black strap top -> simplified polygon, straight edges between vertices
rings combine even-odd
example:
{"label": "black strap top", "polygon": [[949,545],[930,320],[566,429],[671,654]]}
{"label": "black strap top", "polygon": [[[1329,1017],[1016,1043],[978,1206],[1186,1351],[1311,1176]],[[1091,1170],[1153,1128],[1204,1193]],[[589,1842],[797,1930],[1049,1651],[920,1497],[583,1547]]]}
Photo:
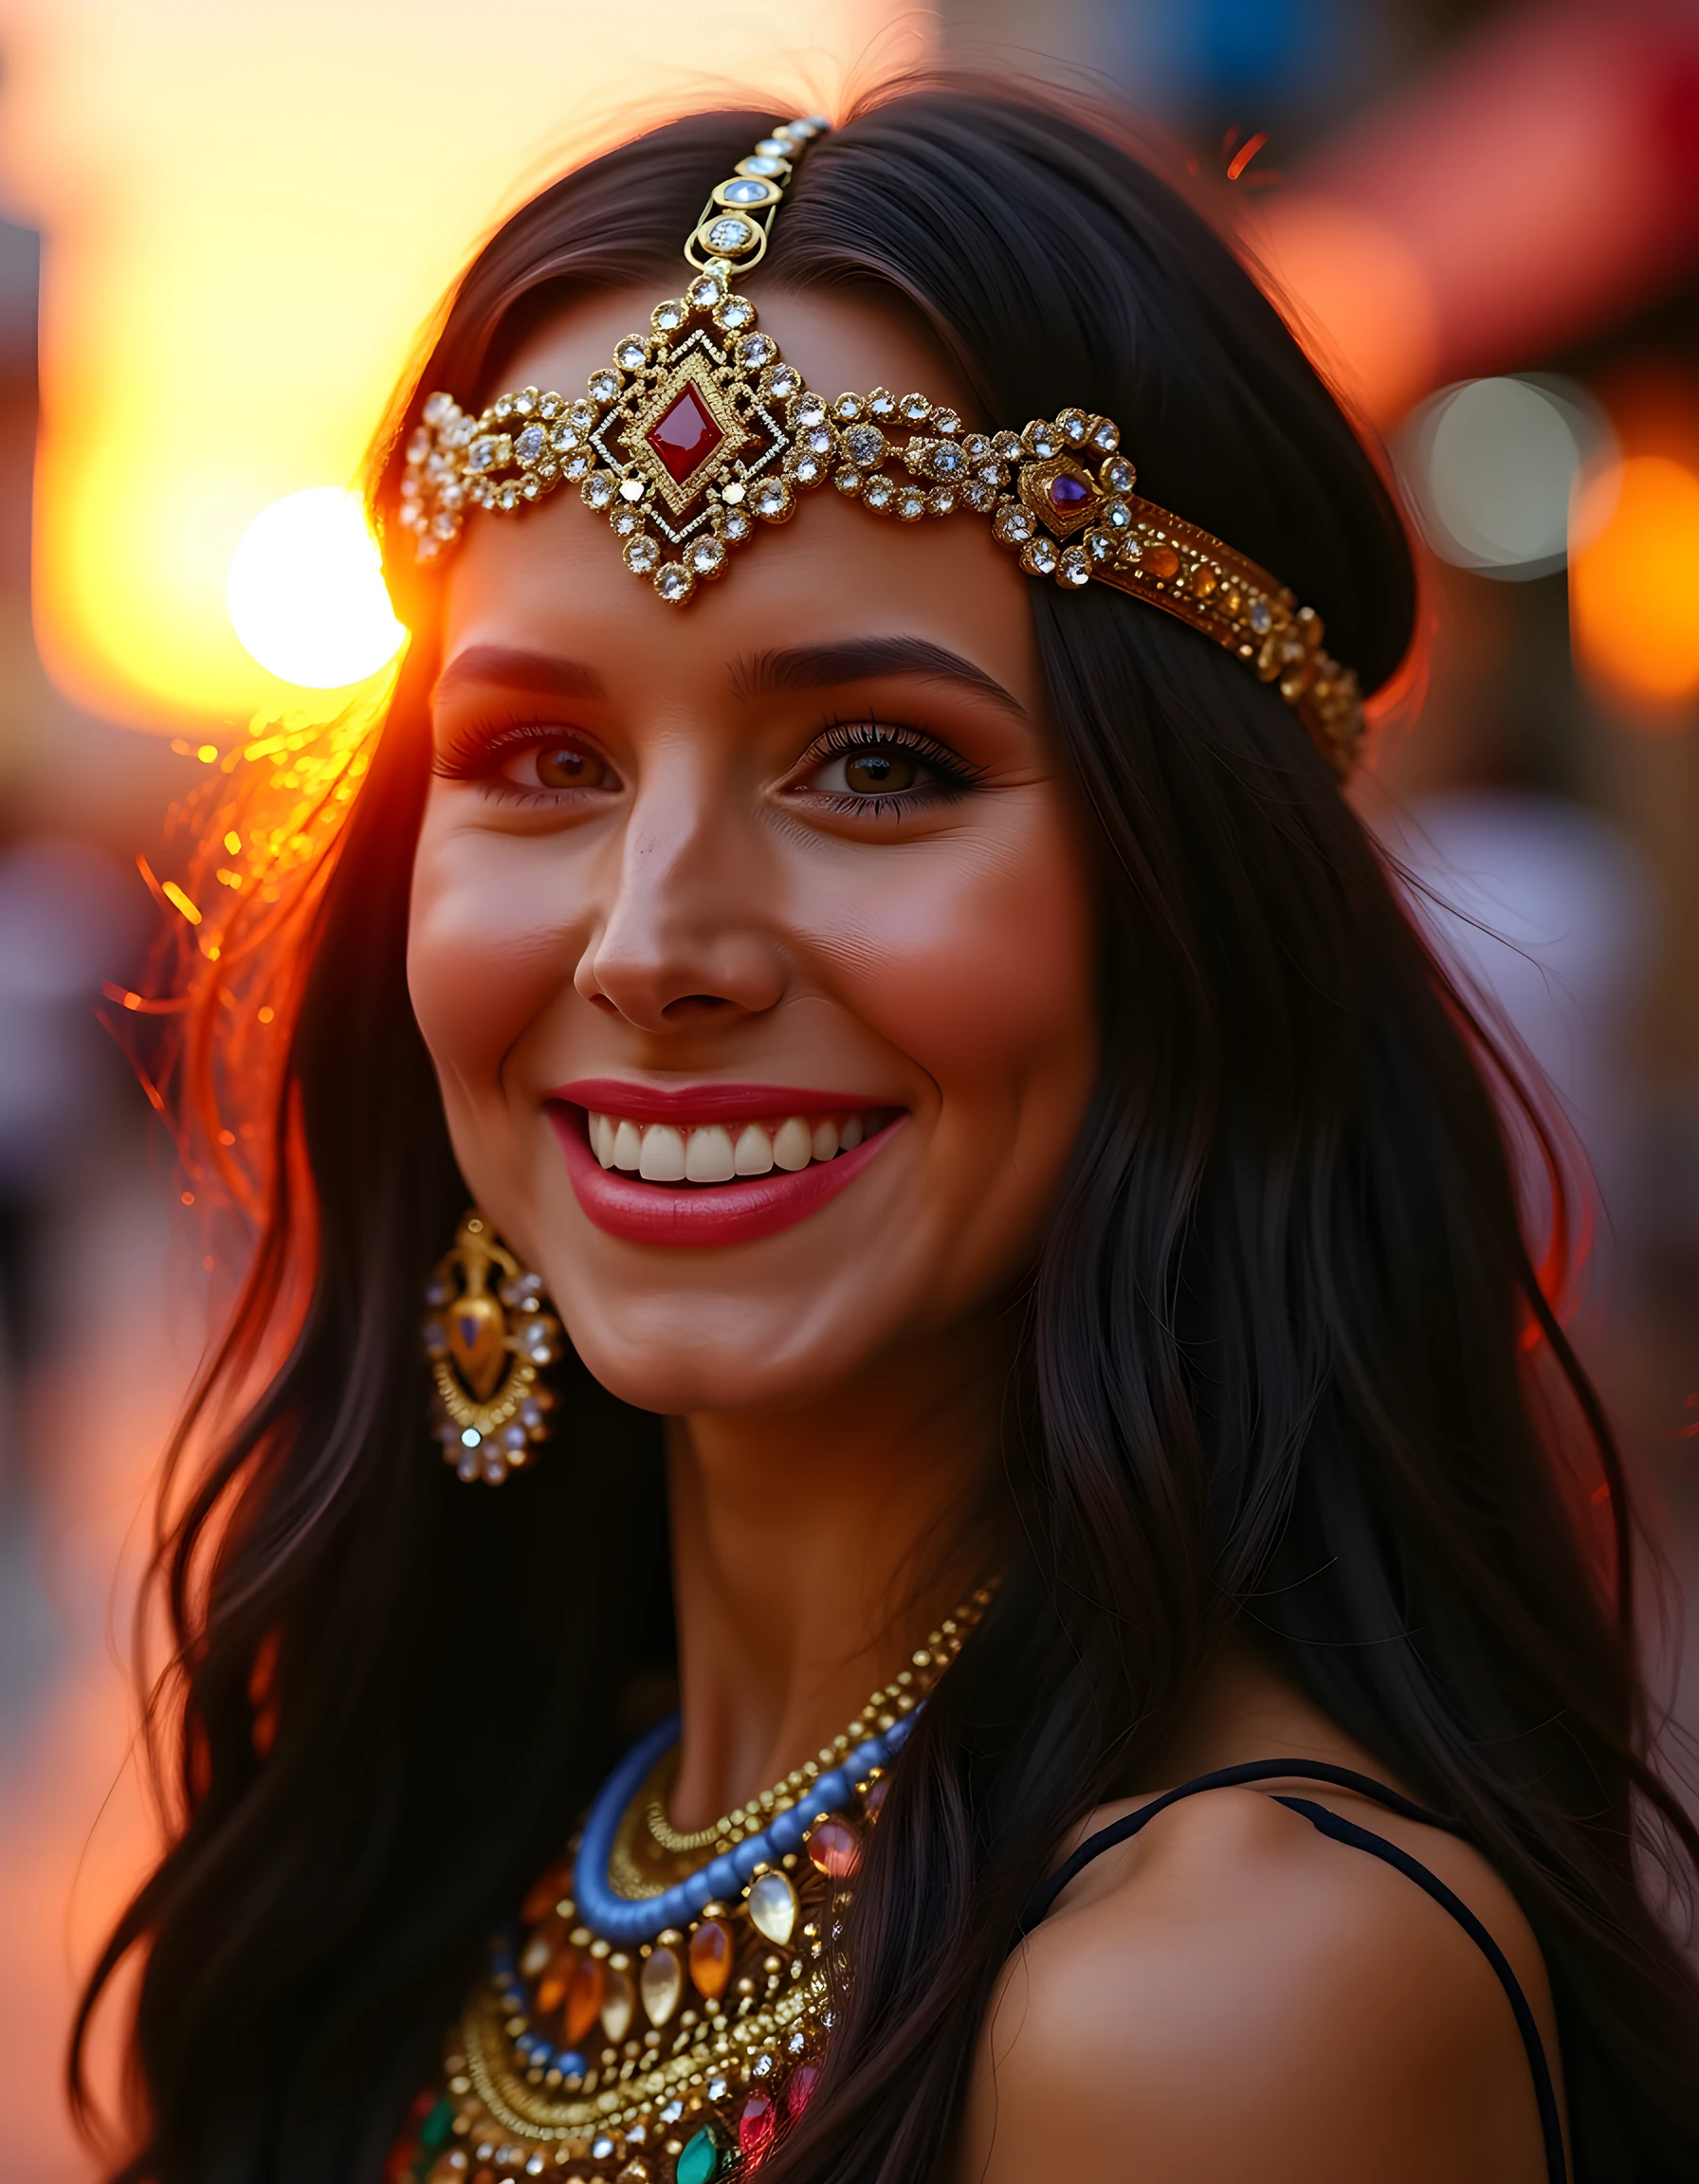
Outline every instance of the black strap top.
{"label": "black strap top", "polygon": [[[1308,1798],[1278,1794],[1275,1800],[1302,1816],[1323,1834],[1376,1857],[1416,1884],[1456,1921],[1485,1956],[1508,1999],[1530,2066],[1539,2111],[1549,2184],[1567,2184],[1568,2174],[1556,2091],[1538,2027],[1523,1988],[1495,1939],[1469,1906],[1432,1871],[1399,1847]],[[1357,1793],[1408,1819],[1456,1834],[1453,1825],[1367,1776],[1329,1763],[1283,1759],[1243,1764],[1204,1774],[1169,1791],[1089,1837],[1036,1891],[1021,1918],[1020,1934],[1024,1938],[1044,1919],[1063,1890],[1096,1857],[1138,1834],[1153,1818],[1181,1799],[1212,1790],[1274,1780],[1314,1780]]]}

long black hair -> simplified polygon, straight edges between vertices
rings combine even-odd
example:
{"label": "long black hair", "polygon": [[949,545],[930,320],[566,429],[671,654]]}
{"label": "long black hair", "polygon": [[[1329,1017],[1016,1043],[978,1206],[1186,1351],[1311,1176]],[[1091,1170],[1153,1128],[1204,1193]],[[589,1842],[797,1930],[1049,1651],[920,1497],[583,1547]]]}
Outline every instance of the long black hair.
{"label": "long black hair", "polygon": [[[1413,927],[1368,836],[1279,697],[1194,633],[1116,593],[1030,590],[1056,735],[1078,792],[1101,904],[1101,1076],[1028,1297],[1024,1421],[1002,1455],[1022,1540],[996,1602],[906,1747],[852,1907],[852,1975],[816,2097],[769,2161],[775,2182],[924,2184],[943,2172],[985,2007],[1025,1897],[1087,1809],[1134,1787],[1230,1629],[1252,1635],[1341,1727],[1483,1848],[1532,1921],[1556,1990],[1578,2179],[1644,2184],[1699,2175],[1699,1999],[1635,1880],[1643,1835],[1690,1873],[1699,1843],[1647,1761],[1633,1641],[1629,1511],[1608,1430],[1524,1245],[1502,1115],[1514,1082]],[[635,1682],[667,1666],[672,1642],[658,1424],[569,1368],[547,1461],[497,1493],[466,1492],[434,1456],[417,1348],[420,1293],[465,1202],[403,974],[409,876],[429,764],[423,708],[437,659],[431,597],[397,559],[393,574],[415,635],[380,736],[324,792],[328,841],[198,957],[177,1064],[190,1108],[260,1086],[237,1150],[262,1152],[254,1271],[200,1396],[158,1561],[177,1643],[153,1718],[176,1733],[177,1833],[99,1962],[83,2018],[129,1951],[143,1955],[134,2042],[139,2149],[122,2175],[176,2184],[370,2184],[476,1968],[484,1936],[550,1861],[627,1731]],[[1148,495],[1254,556],[1324,614],[1329,648],[1375,689],[1408,652],[1415,590],[1406,537],[1374,459],[1255,282],[1205,215],[1103,115],[1000,88],[940,82],[886,94],[811,152],[776,229],[770,284],[846,283],[896,300],[925,322],[990,427],[1080,405],[1119,420]],[[715,113],[664,128],[564,177],[506,223],[469,267],[382,442],[375,501],[393,522],[399,442],[431,387],[486,400],[525,331],[582,292],[676,278],[679,239],[768,116]],[[1617,1544],[1601,1569],[1572,1515],[1569,1419],[1610,1495]]]}

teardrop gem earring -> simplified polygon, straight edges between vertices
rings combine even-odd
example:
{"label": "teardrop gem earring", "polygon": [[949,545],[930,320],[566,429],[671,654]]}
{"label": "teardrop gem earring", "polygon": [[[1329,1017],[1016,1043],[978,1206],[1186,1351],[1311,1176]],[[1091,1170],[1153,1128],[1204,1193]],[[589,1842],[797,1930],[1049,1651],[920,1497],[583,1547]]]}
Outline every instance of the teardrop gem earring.
{"label": "teardrop gem earring", "polygon": [[500,1243],[481,1213],[472,1209],[462,1220],[452,1247],[436,1266],[426,1296],[429,1310],[422,1331],[433,1383],[433,1432],[462,1481],[499,1484],[529,1460],[530,1445],[547,1438],[546,1413],[555,1407],[556,1395],[539,1380],[539,1372],[562,1356],[561,1323],[545,1308],[542,1282]]}

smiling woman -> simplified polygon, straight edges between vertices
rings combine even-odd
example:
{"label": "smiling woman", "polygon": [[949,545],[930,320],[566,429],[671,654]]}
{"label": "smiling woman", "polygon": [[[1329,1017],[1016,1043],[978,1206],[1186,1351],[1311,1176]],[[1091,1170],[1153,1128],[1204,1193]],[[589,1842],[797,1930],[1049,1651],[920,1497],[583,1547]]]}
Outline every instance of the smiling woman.
{"label": "smiling woman", "polygon": [[[746,1412],[816,1402],[904,1340],[959,1356],[970,1383],[1049,1212],[1094,1078],[1091,912],[1070,801],[1052,744],[1022,573],[979,527],[875,525],[848,499],[812,505],[782,544],[680,614],[660,615],[577,500],[561,493],[519,523],[472,526],[443,597],[443,667],[432,701],[434,772],[420,828],[410,922],[409,988],[443,1085],[450,1131],[472,1194],[543,1276],[581,1358],[604,1388],[668,1414]],[[948,369],[930,342],[888,310],[825,295],[779,294],[762,312],[788,356],[823,377],[938,386]],[[506,369],[546,387],[582,384],[651,305],[643,289],[597,298],[539,328]],[[631,1245],[727,1246],[761,1238],[732,1283],[717,1251],[656,1259]],[[815,1162],[816,1118],[862,1140]]]}
{"label": "smiling woman", "polygon": [[[1638,1846],[1655,1830],[1674,1869],[1699,1843],[1643,1755],[1622,1482],[1600,1411],[1528,1262],[1495,1101],[1522,1095],[1415,933],[1339,786],[1413,624],[1409,552],[1376,466],[1242,266],[1109,117],[947,84],[891,93],[838,128],[718,114],[677,124],[565,177],[513,218],[471,266],[379,446],[375,500],[411,652],[334,845],[195,968],[188,1054],[214,1068],[241,1020],[241,965],[268,956],[298,1001],[253,1130],[275,1150],[253,1276],[190,1428],[209,1447],[161,1557],[179,1642],[183,1824],[95,1975],[139,1950],[137,2151],[120,2175],[168,2184],[706,2183],[742,2170],[815,2184],[1139,2175],[1142,2184],[1673,2181],[1699,2157],[1695,1987],[1635,1883]],[[1569,1522],[1562,1394],[1615,1502],[1617,1556],[1597,1571]]]}

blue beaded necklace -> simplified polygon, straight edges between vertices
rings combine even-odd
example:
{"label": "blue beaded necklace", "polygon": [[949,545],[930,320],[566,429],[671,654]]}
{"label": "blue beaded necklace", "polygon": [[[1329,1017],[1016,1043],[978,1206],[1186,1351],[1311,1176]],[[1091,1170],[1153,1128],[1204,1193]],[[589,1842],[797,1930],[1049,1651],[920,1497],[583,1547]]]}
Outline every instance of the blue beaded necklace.
{"label": "blue beaded necklace", "polygon": [[675,1714],[635,1743],[600,1790],[586,1819],[576,1856],[574,1880],[578,1914],[592,1930],[611,1943],[629,1948],[655,1939],[664,1930],[687,1926],[712,1902],[736,1900],[760,1865],[776,1865],[785,1854],[799,1849],[816,1817],[843,1808],[870,1771],[887,1766],[907,1738],[920,1705],[851,1750],[836,1767],[815,1777],[798,1802],[776,1815],[766,1828],[655,1897],[635,1902],[614,1892],[608,1873],[615,1838],[625,1813],[658,1760],[677,1743],[681,1724]]}

